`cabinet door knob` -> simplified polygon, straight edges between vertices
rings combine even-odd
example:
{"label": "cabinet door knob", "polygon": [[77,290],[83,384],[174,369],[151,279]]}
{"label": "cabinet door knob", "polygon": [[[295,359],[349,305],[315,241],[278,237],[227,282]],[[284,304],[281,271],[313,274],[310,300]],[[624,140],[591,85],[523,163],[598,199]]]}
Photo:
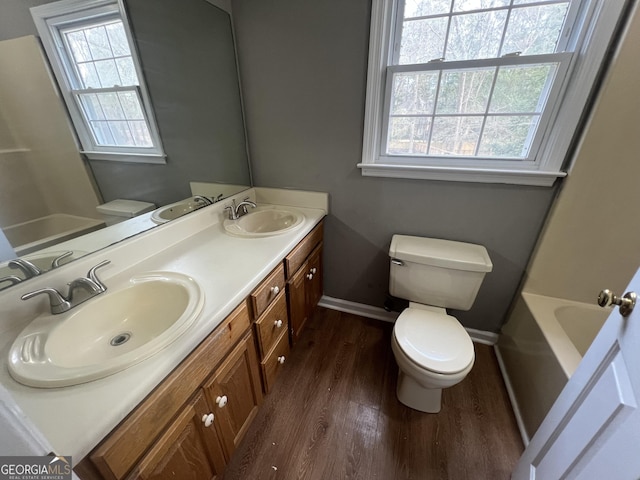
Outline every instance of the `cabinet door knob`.
{"label": "cabinet door knob", "polygon": [[313,278],[313,274],[311,273],[310,273],[306,275],[307,279],[310,280]]}
{"label": "cabinet door knob", "polygon": [[284,364],[285,362],[285,356],[279,356],[277,359],[278,363],[280,364]]}
{"label": "cabinet door knob", "polygon": [[228,399],[226,395],[222,395],[224,396],[218,396],[215,401],[219,408],[223,408],[227,403]]}
{"label": "cabinet door knob", "polygon": [[274,286],[270,289],[273,294],[276,295],[280,292],[280,288],[278,286]]}
{"label": "cabinet door knob", "polygon": [[279,319],[274,322],[274,326],[277,328],[281,328],[283,324],[283,321],[280,319]]}
{"label": "cabinet door knob", "polygon": [[203,415],[202,420],[203,424],[204,422],[205,427],[210,427],[213,423],[215,418],[213,413],[211,413]]}
{"label": "cabinet door knob", "polygon": [[311,268],[310,272],[313,274],[316,274],[317,270],[317,268],[313,267],[315,268]]}

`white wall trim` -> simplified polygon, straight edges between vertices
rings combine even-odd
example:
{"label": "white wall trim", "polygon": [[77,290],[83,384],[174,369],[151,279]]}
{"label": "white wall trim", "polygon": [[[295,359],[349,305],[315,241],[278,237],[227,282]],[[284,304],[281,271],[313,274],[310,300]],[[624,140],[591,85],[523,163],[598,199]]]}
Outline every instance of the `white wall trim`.
{"label": "white wall trim", "polygon": [[397,312],[388,312],[382,308],[336,298],[323,295],[318,305],[322,307],[343,312],[392,323],[394,323],[399,315]]}
{"label": "white wall trim", "polygon": [[497,343],[499,335],[493,332],[486,331],[465,327],[465,329],[471,338],[474,342],[486,345],[493,346]]}
{"label": "white wall trim", "polygon": [[360,168],[363,176],[436,180],[447,180],[451,181],[485,183],[527,185],[548,187],[553,185],[556,179],[566,176],[566,172],[556,171],[528,170],[516,169],[490,169],[459,167],[442,167],[430,165],[411,165],[372,163],[360,163],[356,166]]}
{"label": "white wall trim", "polygon": [[[399,312],[388,312],[382,308],[372,306],[356,302],[349,301],[323,295],[318,305],[322,307],[343,312],[392,323],[394,323],[399,315]],[[498,339],[498,334],[491,332],[464,327],[474,342],[489,345],[495,345]]]}

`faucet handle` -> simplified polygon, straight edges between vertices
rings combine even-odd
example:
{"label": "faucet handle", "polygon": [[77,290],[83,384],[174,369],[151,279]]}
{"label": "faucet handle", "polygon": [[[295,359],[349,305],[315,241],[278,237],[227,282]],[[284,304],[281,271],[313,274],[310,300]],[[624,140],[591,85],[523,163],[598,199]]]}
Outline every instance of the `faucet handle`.
{"label": "faucet handle", "polygon": [[[7,282],[11,285],[7,286],[15,285],[23,281],[23,279],[17,276],[13,275],[9,275],[4,277],[0,277],[0,284]],[[0,291],[1,290],[6,287],[0,287]]]}
{"label": "faucet handle", "polygon": [[49,297],[50,305],[52,314],[59,314],[69,310],[71,306],[70,302],[65,299],[56,289],[47,287],[45,288],[39,289],[25,294],[21,296],[21,300],[27,300],[41,294],[47,294]]}
{"label": "faucet handle", "polygon": [[54,269],[60,267],[61,263],[60,262],[65,259],[73,255],[73,251],[67,251],[62,254],[58,256],[52,261],[51,268]]}
{"label": "faucet handle", "polygon": [[226,209],[224,210],[229,210],[229,217],[227,217],[231,220],[237,220],[238,218],[237,209],[235,199],[232,199],[231,204],[224,207]]}
{"label": "faucet handle", "polygon": [[95,283],[103,292],[108,288],[101,282],[97,276],[96,271],[98,269],[111,263],[109,260],[104,260],[90,269],[87,275],[87,277]]}

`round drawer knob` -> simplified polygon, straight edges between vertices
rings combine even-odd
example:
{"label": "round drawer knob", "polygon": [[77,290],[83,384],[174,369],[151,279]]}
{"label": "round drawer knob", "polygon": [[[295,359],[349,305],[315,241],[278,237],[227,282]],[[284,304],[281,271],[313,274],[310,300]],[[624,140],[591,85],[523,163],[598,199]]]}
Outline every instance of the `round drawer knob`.
{"label": "round drawer knob", "polygon": [[311,273],[310,273],[306,275],[307,279],[310,280],[313,278],[313,274]]}
{"label": "round drawer knob", "polygon": [[274,326],[277,328],[281,328],[283,324],[283,321],[280,319],[279,319],[274,322]]}
{"label": "round drawer knob", "polygon": [[203,424],[204,422],[205,427],[209,427],[213,424],[214,420],[214,414],[212,413],[207,414],[203,415],[202,420]]}
{"label": "round drawer knob", "polygon": [[285,362],[285,356],[279,356],[277,359],[278,363],[280,364],[284,364]]}
{"label": "round drawer knob", "polygon": [[275,295],[276,295],[280,292],[280,288],[278,286],[275,286],[271,287],[271,292]]}
{"label": "round drawer knob", "polygon": [[317,270],[315,267],[310,270],[312,274],[316,274]]}
{"label": "round drawer knob", "polygon": [[224,396],[218,396],[215,401],[219,408],[223,408],[226,405],[228,401],[228,399],[226,395],[222,395]]}

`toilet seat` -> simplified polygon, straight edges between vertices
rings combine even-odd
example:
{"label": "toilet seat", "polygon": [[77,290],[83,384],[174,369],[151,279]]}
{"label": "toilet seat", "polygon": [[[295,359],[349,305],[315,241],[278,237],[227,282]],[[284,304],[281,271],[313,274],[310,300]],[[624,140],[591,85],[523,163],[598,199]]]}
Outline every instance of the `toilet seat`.
{"label": "toilet seat", "polygon": [[423,369],[442,374],[453,374],[458,373],[466,369],[474,362],[475,356],[473,344],[468,334],[456,318],[443,313],[413,308],[408,308],[403,311],[396,321],[393,332],[398,345],[407,358]]}

